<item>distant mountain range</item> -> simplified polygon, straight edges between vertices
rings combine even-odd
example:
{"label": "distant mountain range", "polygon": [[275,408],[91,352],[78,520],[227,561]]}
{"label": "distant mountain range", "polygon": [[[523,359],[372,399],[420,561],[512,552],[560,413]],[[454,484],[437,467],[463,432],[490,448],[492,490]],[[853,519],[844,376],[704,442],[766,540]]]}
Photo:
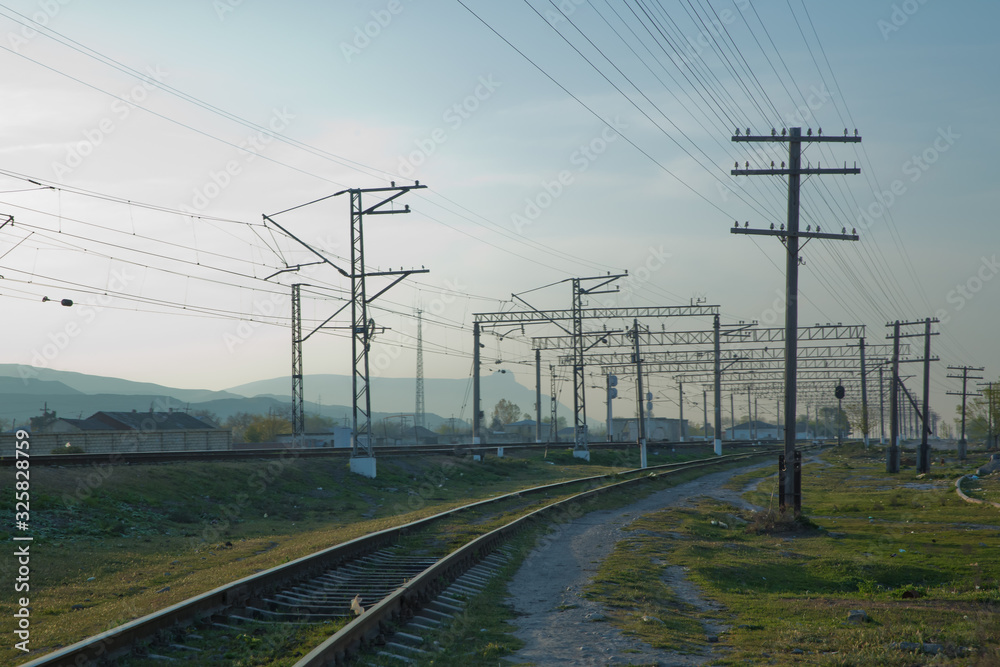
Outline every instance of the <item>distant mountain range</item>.
{"label": "distant mountain range", "polygon": [[[291,406],[291,380],[287,377],[257,381],[220,391],[174,388],[156,384],[65,371],[0,363],[0,431],[10,429],[13,419],[20,425],[46,408],[63,417],[86,417],[98,411],[165,411],[169,409],[208,410],[222,420],[238,412],[265,414],[272,410],[286,411]],[[472,379],[425,378],[425,410],[428,427],[433,429],[450,418],[466,423],[471,421]],[[316,399],[305,401],[305,411],[343,420],[351,411],[352,379],[349,375],[307,375],[303,382],[306,397]],[[390,415],[413,414],[415,407],[415,378],[373,378],[371,382],[372,416],[375,421]],[[516,381],[512,373],[498,373],[481,378],[482,407],[488,418],[499,399],[506,399],[519,405],[523,413],[534,413],[535,392]],[[543,415],[549,415],[549,396],[542,394]],[[571,414],[568,408],[559,403],[559,415]]]}

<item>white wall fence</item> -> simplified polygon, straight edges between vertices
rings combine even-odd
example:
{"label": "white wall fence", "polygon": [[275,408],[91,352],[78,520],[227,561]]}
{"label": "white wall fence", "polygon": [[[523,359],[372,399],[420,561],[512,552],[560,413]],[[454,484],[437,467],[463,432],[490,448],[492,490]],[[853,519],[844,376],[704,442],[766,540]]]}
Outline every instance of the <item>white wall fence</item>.
{"label": "white wall fence", "polygon": [[[77,433],[40,433],[30,435],[31,453],[37,455],[47,455],[65,448],[67,443],[82,449],[89,454],[145,452],[221,450],[231,450],[231,430],[212,430],[88,431]],[[0,455],[6,457],[14,455],[16,436],[12,433],[0,434]]]}

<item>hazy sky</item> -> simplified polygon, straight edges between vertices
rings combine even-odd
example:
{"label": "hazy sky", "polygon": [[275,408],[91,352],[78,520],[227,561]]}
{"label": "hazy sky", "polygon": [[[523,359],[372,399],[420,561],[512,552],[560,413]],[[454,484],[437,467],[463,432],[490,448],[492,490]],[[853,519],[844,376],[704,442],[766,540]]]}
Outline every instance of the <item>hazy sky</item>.
{"label": "hazy sky", "polygon": [[[862,134],[863,144],[818,144],[805,152],[811,164],[860,166],[861,176],[813,176],[803,187],[803,223],[831,230],[858,228],[860,243],[812,240],[802,254],[800,323],[866,324],[869,343],[882,343],[888,321],[940,317],[932,386],[935,409],[950,416],[960,384],[946,378],[946,365],[985,366],[988,378],[1000,373],[996,329],[999,301],[996,167],[1000,6],[993,2],[666,0],[263,2],[248,0],[154,3],[50,0],[0,3],[0,213],[15,217],[0,233],[0,295],[6,315],[2,361],[182,386],[218,389],[290,373],[289,284],[308,282],[302,311],[309,331],[342,306],[348,283],[329,265],[264,277],[315,258],[288,237],[262,225],[262,217],[351,187],[376,187],[418,179],[429,187],[402,198],[412,213],[366,219],[367,264],[382,269],[425,266],[431,273],[410,278],[377,301],[372,318],[387,329],[373,347],[374,373],[402,377],[414,375],[415,307],[424,308],[425,369],[428,377],[467,377],[471,371],[471,313],[517,309],[510,296],[572,277],[629,271],[620,294],[594,297],[589,305],[678,305],[699,297],[720,306],[726,320],[782,324],[784,257],[777,239],[731,235],[734,219],[759,227],[785,222],[786,186],[779,177],[732,177],[734,161],[761,166],[784,159],[780,146],[748,149],[729,140],[735,127],[761,133],[792,126]],[[275,218],[292,232],[345,267],[349,249],[349,201],[340,196]],[[306,373],[350,373],[350,342],[342,329],[319,332],[304,343]],[[510,368],[525,385],[533,382],[529,347],[519,332],[484,339],[485,370]],[[570,307],[568,283],[523,295],[536,307]],[[704,329],[709,320],[662,322],[670,330]],[[672,380],[657,378],[653,390],[673,396]],[[73,298],[71,310],[42,300]],[[658,415],[677,410],[665,401]]]}

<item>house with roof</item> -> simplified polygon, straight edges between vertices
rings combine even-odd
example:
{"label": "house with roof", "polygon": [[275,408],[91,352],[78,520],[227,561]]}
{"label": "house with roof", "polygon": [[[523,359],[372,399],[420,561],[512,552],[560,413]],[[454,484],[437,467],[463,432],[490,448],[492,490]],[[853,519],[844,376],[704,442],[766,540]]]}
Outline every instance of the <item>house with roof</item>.
{"label": "house with roof", "polygon": [[230,429],[223,429],[208,420],[179,411],[170,410],[166,412],[123,412],[99,411],[85,419],[58,418],[46,427],[43,432],[32,434],[32,446],[46,452],[74,445],[88,453],[142,452],[225,450],[231,449],[232,434]]}

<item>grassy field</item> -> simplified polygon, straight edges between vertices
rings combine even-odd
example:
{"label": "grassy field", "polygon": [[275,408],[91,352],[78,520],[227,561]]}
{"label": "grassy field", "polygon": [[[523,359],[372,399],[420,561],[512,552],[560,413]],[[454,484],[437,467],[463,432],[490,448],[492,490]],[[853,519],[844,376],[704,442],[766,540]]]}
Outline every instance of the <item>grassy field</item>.
{"label": "grassy field", "polygon": [[[30,592],[17,594],[7,585],[0,596],[0,614],[11,619],[17,597],[30,597],[32,649],[40,654],[114,627],[223,584],[347,540],[481,498],[549,482],[620,471],[638,465],[637,453],[593,451],[591,464],[573,458],[569,451],[552,449],[544,456],[539,452],[478,463],[455,457],[400,458],[380,461],[377,480],[350,474],[344,459],[327,459],[75,467],[31,468],[31,557]],[[0,664],[17,664],[31,657],[13,649],[10,641],[0,647]],[[17,565],[13,556],[0,557],[0,573],[4,582],[12,582]],[[14,508],[13,484],[3,484],[3,506]],[[665,451],[650,456],[650,464],[682,459]],[[11,533],[0,530],[0,538],[11,545]],[[13,469],[1,473],[12,482]]]}
{"label": "grassy field", "polygon": [[[933,664],[1000,665],[1000,516],[995,508],[964,503],[955,494],[953,481],[969,468],[936,461],[928,475],[916,475],[911,468],[896,475],[885,474],[882,456],[853,445],[826,452],[819,462],[806,464],[803,471],[803,520],[798,522],[766,512],[749,513],[712,501],[681,509],[669,509],[642,518],[631,526],[634,535],[621,543],[596,576],[589,594],[607,603],[618,626],[653,645],[694,652],[706,647],[706,621],[725,624],[712,664],[928,665]],[[699,609],[680,597],[665,580],[667,565],[680,565],[718,610]],[[765,470],[731,480],[736,490],[759,481],[746,498],[763,508],[774,506],[775,477]],[[864,610],[869,620],[848,622],[851,610]],[[657,616],[663,623],[641,623],[642,615]]]}

